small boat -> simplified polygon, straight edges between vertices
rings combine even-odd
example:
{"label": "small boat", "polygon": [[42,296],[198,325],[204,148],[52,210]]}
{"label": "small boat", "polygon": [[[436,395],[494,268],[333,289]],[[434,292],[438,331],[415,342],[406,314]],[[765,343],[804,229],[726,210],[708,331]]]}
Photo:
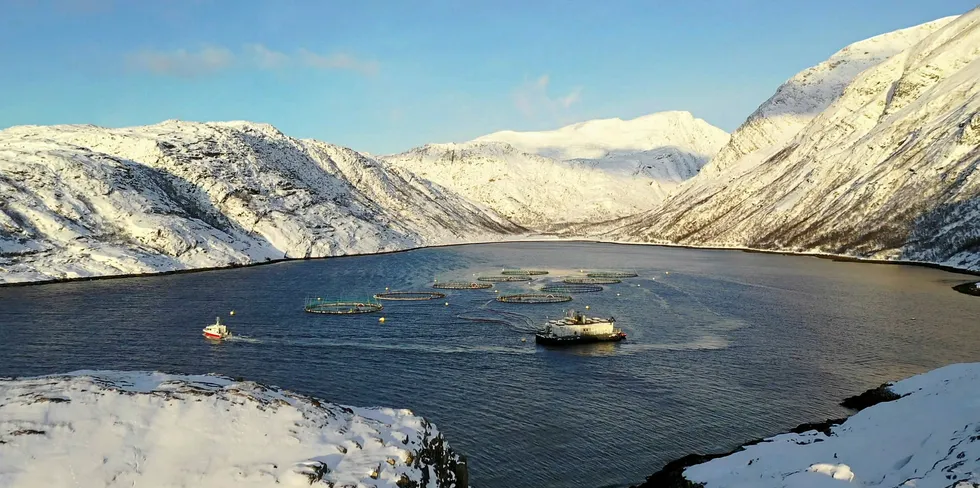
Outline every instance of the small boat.
{"label": "small boat", "polygon": [[205,338],[212,339],[223,339],[231,337],[231,333],[226,326],[220,323],[220,317],[216,317],[216,322],[203,328],[202,331]]}
{"label": "small boat", "polygon": [[601,342],[611,342],[620,341],[626,338],[626,334],[620,329],[615,328],[615,319],[611,317],[607,319],[596,317],[587,317],[573,310],[569,310],[565,317],[561,319],[548,321],[543,330],[535,335],[536,343],[547,345],[562,345]]}

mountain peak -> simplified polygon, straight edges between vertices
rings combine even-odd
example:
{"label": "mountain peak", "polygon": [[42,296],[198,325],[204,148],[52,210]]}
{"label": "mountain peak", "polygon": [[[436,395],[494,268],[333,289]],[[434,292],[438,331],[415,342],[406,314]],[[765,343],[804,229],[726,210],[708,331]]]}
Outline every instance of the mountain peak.
{"label": "mountain peak", "polygon": [[470,142],[505,142],[523,151],[562,160],[597,159],[614,154],[655,150],[670,147],[706,160],[715,154],[727,141],[729,136],[726,132],[685,111],[668,111],[650,114],[627,120],[619,118],[596,119],[580,122],[549,131],[501,131],[477,138]]}

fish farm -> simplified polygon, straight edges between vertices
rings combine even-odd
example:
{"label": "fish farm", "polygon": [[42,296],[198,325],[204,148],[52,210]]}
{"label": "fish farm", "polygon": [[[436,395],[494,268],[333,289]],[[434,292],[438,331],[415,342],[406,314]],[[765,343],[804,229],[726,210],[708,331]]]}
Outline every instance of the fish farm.
{"label": "fish farm", "polygon": [[395,292],[388,292],[375,294],[373,298],[380,300],[405,301],[422,301],[443,298],[447,295],[436,292],[419,292],[397,291]]}
{"label": "fish farm", "polygon": [[536,304],[554,303],[567,302],[572,300],[572,297],[567,295],[545,294],[518,294],[514,295],[506,295],[497,297],[496,301],[507,303]]}
{"label": "fish farm", "polygon": [[639,274],[632,272],[591,272],[587,273],[587,277],[596,278],[626,278],[637,277]]}
{"label": "fish farm", "polygon": [[336,301],[324,300],[320,298],[311,298],[306,300],[304,310],[309,313],[332,314],[340,315],[369,313],[381,311],[383,307],[382,303],[367,301],[356,301],[352,300]]}
{"label": "fish farm", "polygon": [[437,282],[432,285],[433,288],[440,289],[456,290],[475,289],[487,289],[493,286],[491,283],[464,282],[460,281],[451,281],[447,282]]}
{"label": "fish farm", "polygon": [[594,285],[613,284],[617,284],[623,282],[619,279],[613,278],[594,278],[567,278],[563,280],[563,283],[570,284],[590,284]]}
{"label": "fish farm", "polygon": [[532,270],[512,269],[508,269],[501,272],[502,275],[513,276],[530,276],[545,275],[550,272],[543,270]]}
{"label": "fish farm", "polygon": [[540,288],[540,291],[550,293],[585,293],[602,291],[604,287],[593,284],[552,284],[550,285],[546,285]]}
{"label": "fish farm", "polygon": [[526,275],[503,275],[501,276],[482,276],[477,278],[478,281],[491,282],[520,282],[531,281],[530,277]]}

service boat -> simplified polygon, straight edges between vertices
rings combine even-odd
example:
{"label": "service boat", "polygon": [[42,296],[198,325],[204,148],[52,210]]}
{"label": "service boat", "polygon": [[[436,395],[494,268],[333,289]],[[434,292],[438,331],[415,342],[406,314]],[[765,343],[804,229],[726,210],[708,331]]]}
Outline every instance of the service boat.
{"label": "service boat", "polygon": [[615,318],[587,317],[570,309],[564,318],[548,321],[543,331],[535,334],[536,343],[548,345],[560,345],[571,344],[620,341],[626,338],[626,334],[614,327],[615,323]]}
{"label": "service boat", "polygon": [[223,339],[231,337],[231,333],[225,325],[220,323],[220,317],[216,317],[216,322],[203,328],[202,330],[204,338],[213,339]]}

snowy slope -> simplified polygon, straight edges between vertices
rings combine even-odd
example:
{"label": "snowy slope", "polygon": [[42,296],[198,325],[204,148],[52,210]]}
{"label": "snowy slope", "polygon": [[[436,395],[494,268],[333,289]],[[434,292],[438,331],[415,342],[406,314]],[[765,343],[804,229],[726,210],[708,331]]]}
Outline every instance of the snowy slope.
{"label": "snowy slope", "polygon": [[765,150],[770,156],[755,164],[738,163],[721,173],[704,172],[689,181],[653,211],[629,220],[615,235],[623,240],[664,241],[695,245],[735,246],[850,255],[872,258],[917,260],[980,269],[980,180],[976,170],[980,156],[980,42],[980,10],[974,10],[943,25],[915,45],[857,75],[837,99],[780,148]]}
{"label": "snowy slope", "polygon": [[241,264],[287,257],[312,257],[385,251],[443,243],[498,239],[522,230],[491,211],[427,181],[345,148],[310,140],[293,140],[269,125],[240,122],[206,124],[170,121],[158,125],[109,130],[92,126],[13,127],[0,133],[0,282],[7,282],[160,271]]}
{"label": "snowy slope", "polygon": [[489,208],[523,226],[538,228],[562,222],[594,221],[634,214],[649,208],[667,192],[655,181],[611,174],[597,169],[572,167],[553,159],[521,151],[506,143],[494,142],[470,142],[459,144],[431,144],[399,154],[383,157],[384,161],[412,172],[420,178],[433,181]]}
{"label": "snowy slope", "polygon": [[852,486],[869,486],[915,488],[974,488],[980,481],[980,405],[977,401],[977,388],[980,383],[980,363],[951,365],[895,383],[889,389],[903,398],[864,409],[831,430],[829,435],[814,431],[776,436],[727,456],[687,468],[684,477],[707,488],[745,488],[754,487],[808,488]]}
{"label": "snowy slope", "polygon": [[342,486],[372,487],[435,486],[445,488],[466,486],[465,462],[448,446],[434,425],[404,409],[343,407],[252,382],[238,382],[222,376],[204,375],[187,376],[145,372],[81,371],[65,375],[0,381],[0,487],[19,488],[50,486],[120,487],[125,486],[158,487],[193,486],[205,487]]}
{"label": "snowy slope", "polygon": [[625,121],[618,118],[593,120],[566,126],[556,130],[532,132],[502,131],[477,138],[474,142],[504,142],[522,151],[572,163],[574,165],[601,169],[615,174],[646,177],[670,186],[694,176],[707,161],[730,139],[726,132],[683,110],[656,113]]}
{"label": "snowy slope", "polygon": [[876,36],[847,46],[824,61],[797,74],[778,88],[773,96],[759,107],[732,135],[730,139],[705,168],[706,175],[716,174],[729,170],[737,163],[741,166],[751,166],[760,162],[783,146],[812,120],[841,96],[844,90],[861,72],[903,51],[953,20],[953,16]]}

